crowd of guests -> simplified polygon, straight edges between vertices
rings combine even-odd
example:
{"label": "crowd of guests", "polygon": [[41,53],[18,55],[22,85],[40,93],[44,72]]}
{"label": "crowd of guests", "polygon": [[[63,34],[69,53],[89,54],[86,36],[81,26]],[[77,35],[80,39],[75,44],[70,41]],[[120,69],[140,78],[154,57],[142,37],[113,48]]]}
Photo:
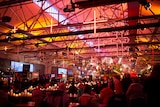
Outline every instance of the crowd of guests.
{"label": "crowd of guests", "polygon": [[[160,64],[158,63],[153,66],[152,71],[148,76],[136,77],[132,77],[127,73],[123,75],[123,78],[120,78],[120,75],[115,75],[109,76],[106,80],[96,81],[96,84],[85,84],[89,81],[76,81],[75,82],[73,78],[72,84],[67,90],[66,87],[66,83],[62,82],[57,83],[59,87],[56,91],[52,92],[45,93],[45,96],[44,93],[39,89],[41,88],[37,88],[32,91],[32,101],[35,102],[35,107],[69,107],[72,102],[77,103],[76,107],[160,107],[159,99],[160,93],[160,86],[159,88],[160,80]],[[0,107],[17,107],[7,99],[7,94],[2,89],[2,82],[1,80],[0,89]],[[72,94],[76,94],[77,96],[71,101],[69,95]],[[78,86],[74,85],[78,82]]]}

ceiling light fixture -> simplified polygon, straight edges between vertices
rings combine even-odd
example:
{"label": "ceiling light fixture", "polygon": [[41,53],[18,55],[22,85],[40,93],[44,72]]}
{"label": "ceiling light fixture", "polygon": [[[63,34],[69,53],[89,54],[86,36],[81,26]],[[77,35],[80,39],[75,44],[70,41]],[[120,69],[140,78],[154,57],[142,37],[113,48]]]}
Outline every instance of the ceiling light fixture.
{"label": "ceiling light fixture", "polygon": [[11,33],[8,33],[6,36],[7,41],[10,42],[11,40]]}
{"label": "ceiling light fixture", "polygon": [[151,3],[146,0],[139,0],[139,3],[143,5],[146,10],[149,10],[151,6]]}
{"label": "ceiling light fixture", "polygon": [[146,10],[149,10],[151,7],[151,3],[149,2],[147,2],[144,6]]}
{"label": "ceiling light fixture", "polygon": [[63,9],[64,12],[74,12],[75,10],[74,6],[72,5],[67,5],[66,8]]}
{"label": "ceiling light fixture", "polygon": [[41,58],[38,60],[41,62],[43,62],[43,59]]}
{"label": "ceiling light fixture", "polygon": [[39,47],[39,43],[37,43],[34,45],[38,48]]}
{"label": "ceiling light fixture", "polygon": [[62,10],[65,12],[71,12],[75,11],[75,6],[72,0],[70,0],[70,4],[66,6],[67,7]]}
{"label": "ceiling light fixture", "polygon": [[10,22],[12,18],[9,16],[3,16],[2,18],[2,22]]}

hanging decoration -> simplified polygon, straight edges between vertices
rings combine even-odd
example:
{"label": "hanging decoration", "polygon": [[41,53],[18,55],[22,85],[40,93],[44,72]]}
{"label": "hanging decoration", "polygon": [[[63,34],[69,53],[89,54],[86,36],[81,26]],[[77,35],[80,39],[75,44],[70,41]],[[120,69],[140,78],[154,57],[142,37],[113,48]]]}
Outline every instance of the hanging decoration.
{"label": "hanging decoration", "polygon": [[53,27],[52,28],[53,24],[52,22],[53,22],[51,18],[51,20],[50,31],[50,33],[52,33],[52,29]]}

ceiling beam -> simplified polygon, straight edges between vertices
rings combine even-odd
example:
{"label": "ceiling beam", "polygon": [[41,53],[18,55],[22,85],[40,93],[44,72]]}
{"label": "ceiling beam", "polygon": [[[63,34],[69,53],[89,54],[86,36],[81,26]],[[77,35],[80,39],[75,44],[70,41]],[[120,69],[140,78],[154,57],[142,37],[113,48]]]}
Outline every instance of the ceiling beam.
{"label": "ceiling beam", "polygon": [[[49,37],[55,37],[70,36],[74,36],[72,35],[76,36],[74,35],[85,34],[94,33],[94,30],[82,30],[84,31],[69,32],[60,33],[50,34],[35,36],[26,37],[22,38],[11,38],[10,42],[11,41],[26,40],[37,39]],[[144,24],[128,26],[115,27],[109,28],[105,28],[97,29],[97,33],[104,32],[120,31],[124,30],[139,29],[147,28],[152,27],[159,27],[160,25],[159,23],[147,23],[149,24]],[[1,40],[0,41],[1,42],[8,42],[8,39],[3,39]],[[18,31],[17,29],[17,33],[21,33]]]}
{"label": "ceiling beam", "polygon": [[[50,49],[52,48],[48,49],[38,49],[38,48],[35,50],[29,50],[23,51],[19,51],[19,53],[28,53],[43,52],[54,52],[61,51],[65,51],[68,49],[66,48],[59,48],[55,49],[57,48],[54,48]],[[141,42],[139,43],[126,43],[122,45],[125,46],[139,46],[146,45],[144,46],[149,45],[153,45],[160,44],[160,42]],[[101,50],[101,48],[104,49],[102,48],[116,47],[117,45],[115,44],[107,44],[105,45],[99,46]],[[95,46],[91,47],[83,47],[84,50],[85,49],[98,49],[98,46]],[[10,50],[8,49],[7,51],[3,50],[0,51],[5,52],[3,51],[7,52],[11,53],[9,52],[13,53],[17,54],[18,53],[14,51],[13,52],[11,48]],[[81,48],[70,48],[69,47],[70,51],[75,50],[83,49]],[[117,44],[119,45],[118,46],[121,46],[121,44]]]}
{"label": "ceiling beam", "polygon": [[4,1],[0,2],[0,7],[3,6],[9,6],[14,5],[20,3],[31,1],[32,3],[32,0],[6,0],[8,1]]}
{"label": "ceiling beam", "polygon": [[[157,19],[157,21],[160,17],[160,13],[159,15],[155,15],[143,16],[138,16],[130,17],[123,19],[108,19],[108,21],[102,22],[104,21],[100,22],[97,22],[98,25],[98,23],[101,24],[106,23],[110,23],[122,21],[127,21],[138,20],[136,19],[141,20],[146,20],[144,19],[149,20]],[[76,23],[72,24],[68,24],[64,25],[53,26],[53,29],[59,28],[57,29],[61,28],[74,27],[86,26],[94,24],[94,23],[85,24],[83,23]],[[21,29],[18,29],[18,32],[21,33],[31,36],[35,36],[31,34],[28,32],[34,31],[45,30],[49,29],[50,31],[50,26],[48,27],[36,28],[28,29],[30,30],[25,30],[25,31]],[[1,21],[0,20],[0,25],[10,29],[14,29],[14,26],[3,22]],[[0,33],[0,37],[1,35],[5,35],[9,33]]]}
{"label": "ceiling beam", "polygon": [[[39,44],[37,45],[42,44],[48,44],[52,43],[65,42],[69,42],[73,41],[71,42],[77,41],[75,42],[80,41],[93,40],[97,39],[95,40],[99,39],[99,40],[103,39],[107,39],[116,38],[116,36],[105,36],[101,37],[91,37],[85,38],[79,39],[81,38],[77,39],[72,39],[60,40],[56,41],[58,40],[54,41],[50,41],[52,42],[46,41],[38,43],[35,43],[23,44],[23,46],[32,45]],[[156,32],[152,33],[140,34],[132,35],[134,34],[129,35],[125,35],[122,37],[130,37],[134,36],[138,37],[143,36],[144,38],[144,35],[147,39],[147,37],[151,37],[152,35],[156,35],[160,34],[160,33]],[[120,36],[117,37],[122,38]]]}
{"label": "ceiling beam", "polygon": [[[128,2],[128,17],[138,17],[139,15],[139,11],[140,5],[138,1],[134,1],[132,2]],[[137,29],[131,29],[130,31],[129,29],[129,34],[136,35],[128,38],[130,38],[130,42],[135,42],[137,31]],[[137,19],[133,20],[129,20],[128,22],[129,26],[136,25],[137,25],[139,20]]]}
{"label": "ceiling beam", "polygon": [[[97,24],[110,23],[124,21],[128,21],[141,20],[145,19],[143,20],[147,19],[146,20],[148,19],[149,20],[157,19],[157,21],[160,17],[160,15],[151,15],[147,16],[138,16],[130,17],[122,19],[107,19],[109,20],[102,22],[104,21],[100,22],[97,22]],[[86,24],[82,23],[78,23],[70,24],[63,25],[53,26],[53,29],[59,28],[57,29],[61,28],[74,27],[86,26],[94,24],[94,22],[92,23]],[[50,25],[49,27],[35,28],[31,29],[30,28],[28,32],[33,31],[45,30],[49,29],[50,31]]]}
{"label": "ceiling beam", "polygon": [[77,2],[73,2],[72,5],[76,8],[81,8],[79,9],[86,8],[94,7],[107,5],[118,4],[127,2],[136,1],[134,0],[106,0],[108,1],[104,0],[84,0],[80,1],[82,0],[77,0]]}

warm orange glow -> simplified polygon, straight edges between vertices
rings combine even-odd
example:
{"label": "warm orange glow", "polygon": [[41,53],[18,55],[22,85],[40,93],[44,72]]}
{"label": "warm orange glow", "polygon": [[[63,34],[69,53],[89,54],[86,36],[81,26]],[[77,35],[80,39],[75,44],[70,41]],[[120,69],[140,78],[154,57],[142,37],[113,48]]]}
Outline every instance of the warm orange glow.
{"label": "warm orange glow", "polygon": [[[155,0],[154,3],[151,2],[151,8],[150,9],[151,9],[151,11],[150,10],[147,10],[144,7],[142,7],[142,15],[153,15],[153,13],[156,15],[159,15],[160,14],[160,12],[159,12],[159,3],[156,3]],[[151,12],[151,11],[153,11]],[[153,12],[153,13],[152,13]]]}
{"label": "warm orange glow", "polygon": [[139,41],[144,42],[148,42],[150,40],[146,38],[138,38]]}
{"label": "warm orange glow", "polygon": [[0,39],[6,39],[6,36],[2,36],[4,35],[0,36]]}
{"label": "warm orange glow", "polygon": [[52,42],[52,38],[50,37],[46,37],[48,38],[43,38],[43,40],[50,42]]}
{"label": "warm orange glow", "polygon": [[4,47],[0,47],[0,50],[7,50],[5,51],[12,49],[14,47],[8,46]]}
{"label": "warm orange glow", "polygon": [[153,14],[159,15],[160,13],[160,9],[158,5],[156,5],[152,8],[151,6],[151,10],[155,13]]}
{"label": "warm orange glow", "polygon": [[12,34],[12,37],[23,38],[28,37],[28,35],[23,34],[19,33],[17,34]]}
{"label": "warm orange glow", "polygon": [[74,48],[80,46],[75,42],[71,44],[70,47],[70,48]]}
{"label": "warm orange glow", "polygon": [[24,42],[21,40],[19,41],[12,41],[12,43],[18,45],[20,45]]}

